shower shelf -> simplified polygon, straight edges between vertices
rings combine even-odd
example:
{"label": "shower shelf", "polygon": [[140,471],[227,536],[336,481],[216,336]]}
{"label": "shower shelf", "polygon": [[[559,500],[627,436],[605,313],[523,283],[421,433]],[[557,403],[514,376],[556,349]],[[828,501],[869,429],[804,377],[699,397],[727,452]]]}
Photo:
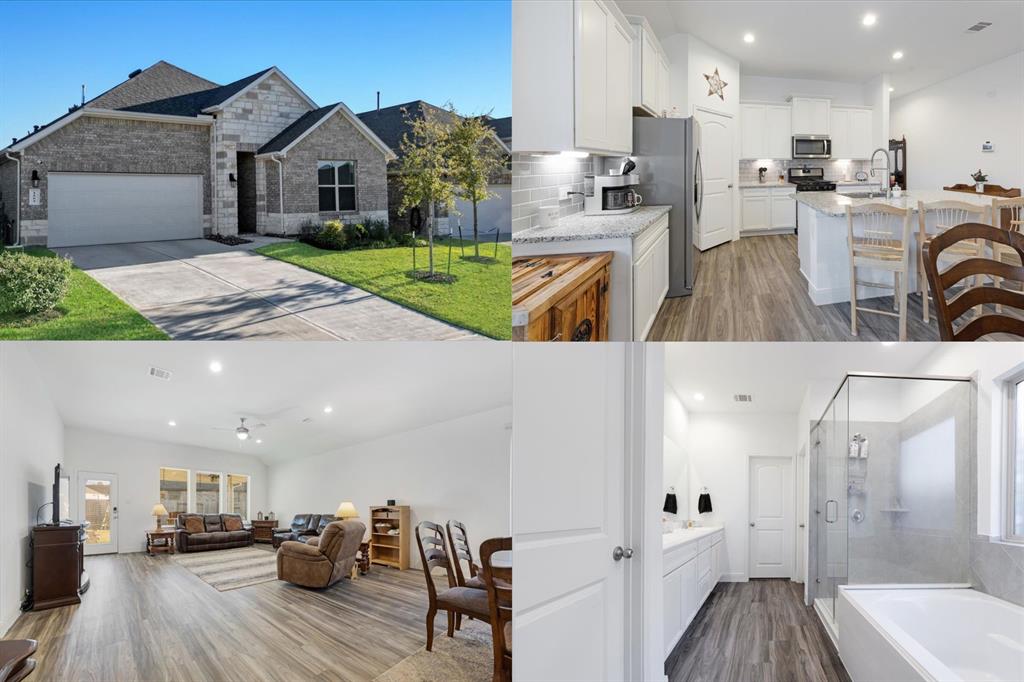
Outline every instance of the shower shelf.
{"label": "shower shelf", "polygon": [[910,511],[909,509],[899,508],[884,508],[879,511],[890,513],[909,513]]}

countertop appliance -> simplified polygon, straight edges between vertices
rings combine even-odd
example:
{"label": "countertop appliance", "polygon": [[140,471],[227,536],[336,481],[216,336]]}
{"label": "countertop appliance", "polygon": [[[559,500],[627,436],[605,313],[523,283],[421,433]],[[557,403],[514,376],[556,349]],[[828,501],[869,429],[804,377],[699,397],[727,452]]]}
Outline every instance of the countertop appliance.
{"label": "countertop appliance", "polygon": [[700,124],[693,118],[665,118],[633,117],[633,156],[637,157],[640,170],[640,187],[647,205],[670,205],[669,222],[669,284],[668,297],[691,296],[696,277],[698,258],[695,244],[703,202],[703,180],[700,146]]}
{"label": "countertop appliance", "polygon": [[584,215],[598,215],[621,214],[633,212],[642,204],[643,198],[635,188],[639,181],[638,176],[633,174],[622,174],[618,175],[597,175],[585,178],[584,209]]}
{"label": "countertop appliance", "polygon": [[824,169],[820,167],[809,167],[805,166],[800,168],[791,168],[787,170],[788,181],[796,185],[795,192],[817,191],[836,191],[836,183],[824,180]]}
{"label": "countertop appliance", "polygon": [[792,138],[792,159],[830,159],[832,146],[830,137],[817,135],[794,135]]}

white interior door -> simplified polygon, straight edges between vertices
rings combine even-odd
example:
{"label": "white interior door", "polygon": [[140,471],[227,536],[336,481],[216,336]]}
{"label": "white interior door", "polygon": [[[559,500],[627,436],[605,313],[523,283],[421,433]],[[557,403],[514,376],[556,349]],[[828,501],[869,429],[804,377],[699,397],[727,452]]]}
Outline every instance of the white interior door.
{"label": "white interior door", "polygon": [[85,555],[118,553],[117,530],[118,504],[117,476],[115,474],[82,471],[78,473],[78,490],[79,520],[88,522],[84,550]]}
{"label": "white interior door", "polygon": [[621,680],[625,678],[625,567],[629,558],[614,559],[613,550],[622,544],[625,530],[625,347],[618,343],[593,344],[514,344],[514,417],[512,469],[513,549],[516,578],[514,617],[516,656],[514,680]]}
{"label": "white interior door", "polygon": [[697,108],[694,115],[701,127],[700,150],[701,162],[702,196],[700,200],[700,214],[698,222],[698,249],[705,250],[731,240],[733,233],[733,170],[735,166],[734,156],[733,119],[729,116]]}
{"label": "white interior door", "polygon": [[754,578],[787,578],[792,577],[794,521],[793,473],[791,457],[751,457],[749,461],[750,527],[749,554],[750,558],[749,577]]}
{"label": "white interior door", "polygon": [[807,468],[807,449],[805,445],[800,451],[796,460],[795,485],[796,516],[797,530],[796,528],[794,559],[795,563],[793,575],[796,582],[804,582],[806,565],[805,553],[806,549],[808,497]]}

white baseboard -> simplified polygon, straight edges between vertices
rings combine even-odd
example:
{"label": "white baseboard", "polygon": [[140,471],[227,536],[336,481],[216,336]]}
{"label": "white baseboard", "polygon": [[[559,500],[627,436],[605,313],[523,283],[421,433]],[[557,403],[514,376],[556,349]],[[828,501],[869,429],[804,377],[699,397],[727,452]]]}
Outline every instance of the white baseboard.
{"label": "white baseboard", "polygon": [[750,580],[745,572],[727,572],[722,575],[720,582],[747,582]]}
{"label": "white baseboard", "polygon": [[794,234],[795,227],[787,227],[783,228],[777,228],[761,229],[745,230],[741,229],[739,233],[741,238],[760,236]]}

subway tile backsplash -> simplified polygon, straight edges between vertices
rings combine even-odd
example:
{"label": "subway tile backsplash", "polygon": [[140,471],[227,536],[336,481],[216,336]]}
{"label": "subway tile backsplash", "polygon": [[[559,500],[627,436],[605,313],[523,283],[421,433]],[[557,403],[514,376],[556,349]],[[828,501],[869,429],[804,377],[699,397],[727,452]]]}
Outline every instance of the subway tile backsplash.
{"label": "subway tile backsplash", "polygon": [[557,201],[558,187],[569,186],[573,192],[583,192],[585,174],[591,172],[592,159],[557,156],[539,156],[524,152],[517,152],[512,154],[512,233],[538,226],[538,211],[542,205],[546,206],[558,203],[562,217],[583,211],[583,195],[573,195],[567,200]]}
{"label": "subway tile backsplash", "polygon": [[[786,176],[789,168],[794,167],[798,168],[806,165],[810,167],[823,167],[826,180],[837,181],[847,179],[854,181],[856,172],[860,170],[867,172],[870,167],[869,161],[810,160],[740,160],[739,165],[739,182],[743,184],[758,182],[758,168],[763,165],[768,168],[766,175],[766,182],[772,183],[777,182],[779,174]],[[868,179],[872,182],[880,181],[879,177]]]}

